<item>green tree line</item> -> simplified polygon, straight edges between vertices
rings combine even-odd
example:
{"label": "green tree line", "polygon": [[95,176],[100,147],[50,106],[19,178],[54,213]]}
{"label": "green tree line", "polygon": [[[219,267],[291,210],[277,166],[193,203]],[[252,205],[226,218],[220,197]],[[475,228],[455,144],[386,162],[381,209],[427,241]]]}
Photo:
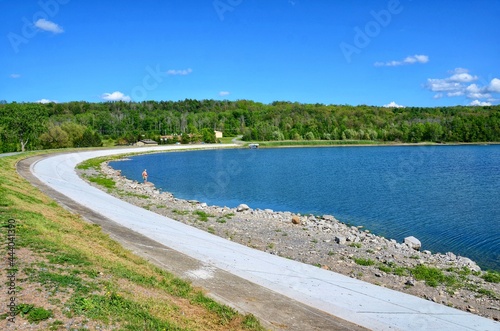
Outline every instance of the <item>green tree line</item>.
{"label": "green tree line", "polygon": [[[482,107],[464,106],[425,108],[418,107],[390,108],[362,105],[357,106],[341,105],[307,104],[278,101],[268,104],[245,100],[231,101],[186,99],[181,101],[108,102],[101,103],[77,102],[40,104],[36,103],[12,103],[0,102],[0,150],[4,152],[30,149],[99,146],[103,139],[111,139],[120,144],[129,144],[144,138],[159,140],[160,136],[178,136],[184,144],[194,140],[213,142],[213,136],[209,133],[215,130],[222,131],[225,136],[243,135],[243,139],[249,141],[293,140],[368,140],[386,142],[500,142],[500,106],[486,106]],[[178,139],[170,139],[164,142],[174,143]]]}

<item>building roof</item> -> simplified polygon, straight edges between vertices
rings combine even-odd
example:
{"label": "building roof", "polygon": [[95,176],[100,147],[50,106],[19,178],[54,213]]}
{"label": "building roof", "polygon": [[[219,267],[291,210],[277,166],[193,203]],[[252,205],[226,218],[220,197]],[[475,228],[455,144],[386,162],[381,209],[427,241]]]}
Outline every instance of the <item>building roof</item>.
{"label": "building roof", "polygon": [[145,144],[159,144],[155,141],[150,139],[144,139],[142,140],[139,141]]}

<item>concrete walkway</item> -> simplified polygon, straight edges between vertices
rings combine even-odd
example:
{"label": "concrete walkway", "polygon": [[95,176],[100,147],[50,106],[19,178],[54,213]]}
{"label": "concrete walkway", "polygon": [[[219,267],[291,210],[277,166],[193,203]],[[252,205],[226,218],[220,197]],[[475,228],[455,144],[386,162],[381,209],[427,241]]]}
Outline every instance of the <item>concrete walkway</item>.
{"label": "concrete walkway", "polygon": [[0,153],[0,157],[5,157],[12,156],[23,153],[21,152],[11,152],[7,153]]}
{"label": "concrete walkway", "polygon": [[[40,181],[67,197],[155,243],[160,244],[165,250],[172,249],[198,261],[194,269],[184,271],[184,276],[200,282],[217,282],[219,273],[224,273],[244,279],[253,286],[258,285],[269,291],[294,300],[309,307],[312,315],[325,316],[332,315],[349,322],[344,324],[340,319],[335,327],[312,325],[304,330],[359,329],[356,325],[375,330],[500,330],[500,323],[399,292],[387,289],[315,267],[258,251],[216,236],[119,200],[87,184],[77,176],[74,167],[79,163],[87,159],[102,156],[127,153],[192,148],[200,148],[200,146],[169,146],[103,150],[64,154],[46,157],[32,164],[31,171]],[[292,329],[275,321],[269,323],[277,329]],[[264,306],[273,306],[272,302],[259,302]],[[222,284],[222,294],[226,285],[230,289],[230,283]],[[242,287],[241,291],[249,290]],[[250,299],[252,293],[247,293]],[[231,145],[217,145],[224,147]]]}

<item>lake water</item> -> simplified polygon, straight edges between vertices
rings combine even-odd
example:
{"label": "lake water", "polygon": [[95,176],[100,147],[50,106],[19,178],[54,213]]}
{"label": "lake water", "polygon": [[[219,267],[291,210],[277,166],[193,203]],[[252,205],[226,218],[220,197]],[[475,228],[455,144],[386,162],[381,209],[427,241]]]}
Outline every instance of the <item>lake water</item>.
{"label": "lake water", "polygon": [[152,154],[133,157],[129,161],[111,162],[111,166],[121,170],[126,177],[140,181],[142,171],[147,168],[150,180],[159,188],[183,199],[194,199],[212,205],[235,207],[243,203],[255,208],[320,215],[331,214],[341,221],[354,225],[361,225],[379,235],[402,242],[405,236],[413,235],[421,241],[423,250],[445,253],[449,251],[473,259],[484,269],[500,270],[500,145],[476,146],[337,147],[211,150]]}

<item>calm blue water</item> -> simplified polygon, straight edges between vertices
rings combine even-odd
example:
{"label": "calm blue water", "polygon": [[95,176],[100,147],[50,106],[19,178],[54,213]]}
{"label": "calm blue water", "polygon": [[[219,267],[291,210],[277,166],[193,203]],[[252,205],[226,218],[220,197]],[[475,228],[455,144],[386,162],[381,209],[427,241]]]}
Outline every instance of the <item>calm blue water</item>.
{"label": "calm blue water", "polygon": [[500,146],[423,146],[419,147],[341,147],[218,150],[162,153],[132,157],[130,161],[112,162],[110,166],[121,170],[126,177],[140,181],[142,171],[147,167],[150,181],[163,190],[171,192],[178,198],[198,200],[213,205],[233,207],[243,203],[255,208],[318,214],[332,214],[340,220],[355,225],[361,225],[375,233],[400,242],[407,236],[412,235],[420,239],[424,249],[444,253],[450,251],[473,259],[484,269],[500,270]]}

